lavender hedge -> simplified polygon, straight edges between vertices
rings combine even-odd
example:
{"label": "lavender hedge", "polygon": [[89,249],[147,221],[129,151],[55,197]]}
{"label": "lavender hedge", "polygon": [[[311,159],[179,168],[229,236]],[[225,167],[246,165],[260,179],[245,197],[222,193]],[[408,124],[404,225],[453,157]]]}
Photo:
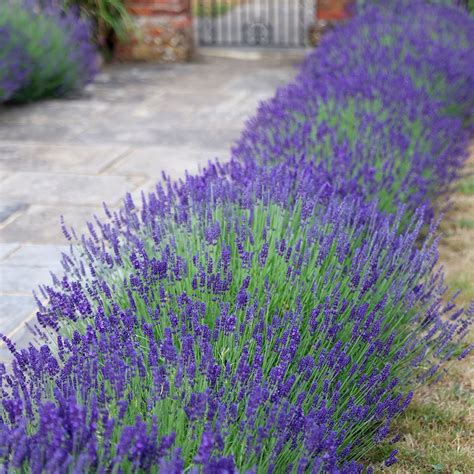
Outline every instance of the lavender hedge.
{"label": "lavender hedge", "polygon": [[[434,106],[443,107],[452,113],[472,113],[474,106],[472,90],[474,86],[474,67],[472,63],[472,45],[474,41],[473,19],[462,9],[446,5],[429,5],[423,0],[384,1],[383,7],[369,7],[353,21],[330,33],[324,40],[324,54],[319,54],[315,51],[308,56],[300,75],[300,80],[322,82],[319,78],[325,76],[343,80],[348,77],[351,82],[364,82],[365,92],[381,94],[394,101],[401,93],[400,100],[406,96],[405,90],[416,89],[427,93]],[[346,87],[346,93],[355,91]],[[398,87],[394,87],[394,78],[398,83]]]}
{"label": "lavender hedge", "polygon": [[92,80],[98,69],[97,53],[91,41],[90,26],[87,21],[81,18],[77,10],[64,8],[63,3],[52,0],[43,1],[33,0],[8,0],[0,5],[0,102],[24,102],[51,96],[58,96],[82,87]]}
{"label": "lavender hedge", "polygon": [[[363,35],[376,13],[370,10],[330,35],[315,55],[310,54],[298,79],[262,106],[234,148],[234,158],[226,164],[210,163],[201,173],[178,182],[167,179],[137,205],[128,194],[123,208],[91,223],[88,235],[77,238],[73,230],[63,226],[65,237],[78,244],[63,259],[64,274],[41,289],[35,334],[41,344],[20,350],[3,336],[14,357],[12,371],[0,370],[1,399],[0,454],[6,471],[57,472],[313,472],[352,473],[372,470],[367,455],[374,445],[395,443],[392,420],[407,407],[417,385],[439,378],[454,360],[465,357],[471,349],[462,342],[473,320],[474,304],[464,311],[447,294],[441,271],[434,269],[437,261],[436,221],[431,219],[434,198],[456,178],[470,131],[465,106],[472,97],[464,96],[463,107],[452,107],[471,75],[459,71],[457,91],[450,89],[451,79],[435,81],[446,86],[441,98],[433,97],[431,86],[406,78],[404,91],[389,89],[404,72],[398,62],[395,70],[349,80],[316,62],[340,40],[337,35]],[[426,26],[433,35],[444,36],[434,21]],[[388,467],[397,460],[393,445],[385,462]],[[470,25],[461,14],[458,29]],[[448,42],[455,58],[457,43]],[[443,7],[425,6],[432,13]],[[384,49],[382,37],[373,36]]]}
{"label": "lavender hedge", "polygon": [[320,186],[327,183],[343,196],[352,193],[370,200],[377,196],[382,210],[393,212],[401,202],[413,210],[423,203],[432,214],[432,199],[446,191],[455,178],[466,155],[465,140],[473,131],[469,120],[474,110],[474,64],[473,60],[474,26],[472,18],[458,9],[415,1],[398,8],[367,8],[363,15],[327,34],[318,48],[308,55],[296,82],[280,90],[272,100],[262,104],[256,117],[251,119],[233,151],[236,158],[270,164],[295,157],[314,162],[320,173]]}

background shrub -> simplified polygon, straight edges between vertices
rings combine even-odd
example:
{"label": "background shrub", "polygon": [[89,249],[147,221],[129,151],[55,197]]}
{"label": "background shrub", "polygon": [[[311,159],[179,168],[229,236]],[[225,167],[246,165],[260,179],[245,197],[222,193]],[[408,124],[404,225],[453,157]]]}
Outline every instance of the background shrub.
{"label": "background shrub", "polygon": [[0,101],[8,100],[18,88],[24,82],[31,70],[31,63],[28,55],[24,48],[28,38],[18,29],[13,27],[7,21],[6,7],[4,5],[0,7],[0,43],[2,47],[0,51]]}
{"label": "background shrub", "polygon": [[95,49],[90,42],[88,25],[72,10],[66,10],[48,2],[47,6],[34,2],[12,1],[0,5],[0,23],[5,40],[5,47],[2,51],[7,60],[2,62],[0,76],[7,87],[2,87],[0,99],[19,102],[35,100],[45,97],[62,95],[83,86],[92,79],[97,71],[98,64]]}

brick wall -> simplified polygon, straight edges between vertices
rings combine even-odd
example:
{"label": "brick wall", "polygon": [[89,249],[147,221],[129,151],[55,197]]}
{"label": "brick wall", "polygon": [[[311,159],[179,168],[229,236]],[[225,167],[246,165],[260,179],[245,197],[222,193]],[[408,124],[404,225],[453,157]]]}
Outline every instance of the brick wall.
{"label": "brick wall", "polygon": [[309,31],[310,42],[314,47],[318,44],[323,34],[334,26],[342,21],[347,20],[352,15],[354,3],[354,0],[318,0],[316,4],[316,20],[315,24]]}
{"label": "brick wall", "polygon": [[319,0],[317,3],[317,18],[320,20],[333,21],[337,21],[345,19],[350,16],[350,7],[353,2],[352,0]]}
{"label": "brick wall", "polygon": [[120,43],[117,48],[117,55],[119,59],[130,60],[177,62],[186,61],[191,57],[193,50],[193,44],[192,21],[190,0],[126,0],[126,6],[135,21],[136,29],[130,32],[128,41]]}

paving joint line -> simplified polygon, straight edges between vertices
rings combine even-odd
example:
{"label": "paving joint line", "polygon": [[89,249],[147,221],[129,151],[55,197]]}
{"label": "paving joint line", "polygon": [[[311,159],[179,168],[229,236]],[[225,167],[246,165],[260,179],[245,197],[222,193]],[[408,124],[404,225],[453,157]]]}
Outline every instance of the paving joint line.
{"label": "paving joint line", "polygon": [[1,258],[0,262],[2,262],[6,260],[18,251],[20,248],[24,246],[24,245],[25,244],[13,242],[15,243],[5,243],[8,244],[16,246],[8,252]]}
{"label": "paving joint line", "polygon": [[16,211],[8,216],[5,220],[0,223],[0,230],[2,230],[12,223],[20,216],[26,213],[28,210],[31,204],[26,202],[21,203],[27,205],[27,208]]}
{"label": "paving joint line", "polygon": [[[122,161],[134,151],[134,147],[130,147],[121,153],[109,163],[102,168],[98,170],[98,176],[104,176],[106,172],[115,166]],[[128,176],[126,175],[116,175],[119,176]],[[116,176],[112,174],[113,175],[106,175],[109,176]]]}

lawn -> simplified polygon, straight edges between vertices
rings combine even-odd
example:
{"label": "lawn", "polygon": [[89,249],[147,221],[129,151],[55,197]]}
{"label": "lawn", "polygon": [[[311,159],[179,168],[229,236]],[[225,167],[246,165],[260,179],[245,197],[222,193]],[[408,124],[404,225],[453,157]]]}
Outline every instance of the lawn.
{"label": "lawn", "polygon": [[[393,468],[394,472],[407,474],[438,473],[467,474],[474,472],[474,355],[472,354],[451,367],[448,374],[435,384],[423,387],[417,391],[411,404],[397,422],[395,428],[400,431],[401,439],[397,444],[400,452],[399,463]],[[470,157],[465,167],[464,177],[457,184],[451,199],[452,207],[443,221],[441,229],[444,235],[440,243],[440,265],[443,265],[446,273],[446,282],[452,290],[462,290],[459,299],[460,305],[468,306],[474,299],[474,226],[470,224],[474,216],[474,188],[471,174],[474,170],[474,146],[472,146]],[[465,344],[474,343],[474,336],[472,332]]]}

